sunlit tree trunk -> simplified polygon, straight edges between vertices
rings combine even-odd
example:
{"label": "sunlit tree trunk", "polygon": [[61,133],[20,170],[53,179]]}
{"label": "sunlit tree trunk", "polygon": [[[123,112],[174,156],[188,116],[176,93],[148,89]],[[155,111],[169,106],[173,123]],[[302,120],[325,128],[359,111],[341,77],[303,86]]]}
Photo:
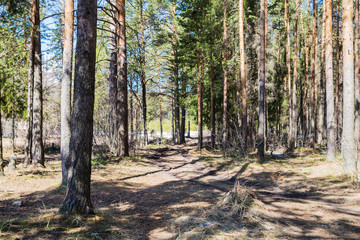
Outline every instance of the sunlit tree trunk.
{"label": "sunlit tree trunk", "polygon": [[227,149],[226,148],[227,142],[227,102],[228,80],[227,61],[228,56],[227,49],[227,0],[224,0],[224,4],[223,23],[223,70],[224,78],[223,99],[223,127],[222,131],[223,135],[222,136],[222,140],[223,150]]}
{"label": "sunlit tree trunk", "polygon": [[70,151],[70,141],[71,131],[70,127],[71,115],[71,91],[72,69],[73,47],[73,39],[74,17],[74,4],[73,0],[65,0],[65,13],[63,48],[63,75],[61,89],[61,151],[62,173],[62,183],[65,184],[67,183],[67,174],[70,161],[69,155]]}
{"label": "sunlit tree trunk", "polygon": [[241,121],[242,127],[242,146],[244,153],[246,153],[247,143],[247,91],[246,74],[245,59],[246,53],[245,55],[244,36],[244,4],[243,0],[239,0],[239,37],[240,59],[240,76],[241,80],[242,108],[242,123]]}
{"label": "sunlit tree trunk", "polygon": [[333,60],[332,37],[332,0],[325,0],[325,15],[324,13],[325,20],[325,63],[326,85],[326,113],[327,121],[326,119],[327,127],[327,160],[332,161],[336,160],[336,127],[335,114],[334,97],[333,74]]}
{"label": "sunlit tree trunk", "polygon": [[258,130],[257,139],[258,161],[261,162],[264,160],[264,120],[265,122],[264,106],[265,98],[264,100],[265,84],[265,56],[266,52],[265,45],[265,0],[261,0],[260,19],[260,37],[259,70],[259,97],[258,101],[259,109],[259,113]]}
{"label": "sunlit tree trunk", "polygon": [[25,151],[24,152],[25,158],[24,163],[26,167],[32,160],[32,155],[31,151],[32,147],[32,132],[33,110],[33,96],[34,74],[34,62],[35,54],[34,49],[35,29],[36,31],[35,23],[36,1],[37,0],[32,0],[31,5],[31,27],[30,46],[28,70],[28,83],[27,104],[26,127]]}
{"label": "sunlit tree trunk", "polygon": [[35,0],[35,25],[34,48],[34,84],[33,107],[33,131],[32,129],[33,137],[33,153],[32,155],[33,159],[33,163],[44,167],[44,157],[43,134],[43,102],[42,89],[43,91],[42,82],[42,65],[41,52],[40,29],[40,7],[39,0]]}
{"label": "sunlit tree trunk", "polygon": [[342,144],[343,167],[344,173],[349,174],[353,174],[356,170],[356,149],[354,135],[354,111],[355,107],[354,96],[354,54],[353,41],[354,37],[353,28],[353,0],[343,0],[343,11],[342,15],[343,21],[342,25],[343,53],[343,97],[343,121]]}
{"label": "sunlit tree trunk", "polygon": [[74,89],[73,109],[71,123],[71,131],[70,150],[71,162],[68,173],[68,180],[66,196],[59,211],[65,214],[72,214],[76,213],[83,214],[91,214],[94,212],[90,197],[91,161],[93,134],[94,91],[95,89],[95,71],[96,49],[96,38],[97,4],[97,0],[78,0],[77,15],[77,38],[75,64]]}
{"label": "sunlit tree trunk", "polygon": [[355,23],[355,42],[354,46],[355,66],[355,142],[357,146],[357,150],[359,149],[360,139],[360,111],[359,107],[360,101],[360,91],[359,93],[360,86],[360,82],[359,61],[359,11],[359,0],[355,0],[355,19],[354,17]]}
{"label": "sunlit tree trunk", "polygon": [[140,0],[140,13],[141,33],[141,45],[142,49],[141,64],[141,76],[142,96],[143,123],[144,139],[144,145],[148,145],[147,121],[147,112],[146,91],[146,81],[145,66],[146,62],[145,53],[145,30],[144,26],[143,5],[143,0]]}
{"label": "sunlit tree trunk", "polygon": [[293,121],[292,114],[292,109],[291,88],[291,51],[290,31],[289,10],[289,4],[288,0],[285,0],[285,18],[286,38],[286,66],[287,74],[285,82],[285,85],[287,101],[288,105],[287,106],[287,111],[289,115],[289,122],[288,126],[289,134],[289,141],[293,133],[292,132],[293,126],[292,119]]}
{"label": "sunlit tree trunk", "polygon": [[316,83],[316,68],[317,70],[316,64],[317,66],[316,59],[316,49],[317,43],[316,32],[317,26],[316,11],[316,7],[317,3],[316,0],[313,0],[313,22],[312,43],[312,58],[311,62],[312,66],[311,89],[311,102],[310,127],[310,132],[311,130],[310,139],[310,147],[314,148],[315,146],[316,132],[316,126],[315,122],[316,114],[316,95],[317,93],[316,88],[317,90]]}
{"label": "sunlit tree trunk", "polygon": [[117,138],[118,143],[116,144],[118,148],[117,155],[121,157],[129,156],[128,131],[128,99],[127,76],[127,68],[126,45],[126,41],[125,4],[125,0],[117,0],[118,16],[118,36],[117,45],[118,43],[117,52],[117,102],[117,109],[118,127],[117,131],[118,139]]}

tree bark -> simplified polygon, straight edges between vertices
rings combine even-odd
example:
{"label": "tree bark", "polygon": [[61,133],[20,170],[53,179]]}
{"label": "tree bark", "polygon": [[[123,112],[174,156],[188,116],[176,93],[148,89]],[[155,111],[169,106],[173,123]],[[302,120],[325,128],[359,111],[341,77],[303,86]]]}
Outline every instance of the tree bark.
{"label": "tree bark", "polygon": [[210,104],[211,104],[210,108],[211,128],[211,147],[214,148],[215,148],[215,138],[216,134],[215,123],[215,117],[214,98],[214,84],[213,65],[213,58],[212,51],[208,54],[210,54],[210,93],[211,97]]}
{"label": "tree bark", "polygon": [[[2,112],[0,107],[0,176],[3,176],[4,174],[4,169],[5,165],[4,167],[3,154],[3,144],[2,139],[3,139],[2,122]],[[1,89],[0,91],[0,100],[1,98]]]}
{"label": "tree bark", "polygon": [[336,161],[336,127],[335,114],[334,97],[333,74],[333,60],[332,37],[332,0],[325,0],[325,12],[324,16],[325,18],[325,62],[326,84],[326,115],[327,121],[326,119],[327,127],[327,161]]}
{"label": "tree bark", "polygon": [[94,100],[95,76],[96,42],[97,0],[78,0],[77,15],[77,40],[75,65],[74,88],[73,110],[71,124],[70,156],[71,160],[71,164],[68,173],[68,180],[66,196],[60,209],[60,213],[69,214],[90,214],[94,213],[93,206],[91,202],[90,195],[91,163],[91,159],[93,135],[93,122]]}
{"label": "tree bark", "polygon": [[159,100],[159,113],[160,129],[160,144],[162,144],[163,134],[163,130],[162,113],[162,100],[161,93],[162,95],[161,90],[161,80],[160,67],[158,70],[158,76],[159,80],[158,85],[158,90],[159,96],[158,94]]}
{"label": "tree bark", "polygon": [[[355,41],[354,46],[355,66],[355,129],[354,133],[355,141],[357,147],[357,151],[359,150],[360,138],[360,111],[359,107],[360,101],[360,91],[359,93],[360,86],[360,82],[359,61],[359,0],[355,0],[355,16],[354,20],[355,24]],[[358,158],[358,152],[357,154],[357,160]]]}
{"label": "tree bark", "polygon": [[44,166],[44,158],[43,135],[43,107],[42,84],[42,65],[41,52],[40,29],[40,9],[39,0],[35,0],[35,25],[34,48],[34,85],[33,108],[33,142],[34,146],[33,149],[33,163],[39,165]]}
{"label": "tree bark", "polygon": [[289,147],[290,145],[290,141],[292,134],[293,124],[292,119],[292,108],[291,87],[291,48],[290,31],[289,8],[289,4],[288,0],[285,0],[285,17],[286,39],[286,68],[287,72],[285,83],[285,88],[287,92],[287,109],[286,109],[289,115],[288,125],[289,141]]}
{"label": "tree bark", "polygon": [[117,155],[120,157],[124,157],[129,155],[128,132],[128,106],[127,71],[126,43],[125,5],[125,0],[117,0],[117,8],[119,9],[118,16],[118,25],[119,23],[118,31],[118,38],[117,42],[118,46],[117,58],[118,62],[117,67],[118,67],[117,74],[117,106],[118,128],[117,130],[118,134],[117,144],[118,148]]}
{"label": "tree bark", "polygon": [[317,24],[316,11],[317,1],[313,0],[313,22],[312,43],[312,62],[311,60],[312,66],[311,88],[311,112],[310,119],[311,117],[310,124],[311,124],[310,128],[311,132],[310,141],[310,147],[313,148],[315,147],[316,132],[317,133],[315,121],[316,115],[316,96],[317,92],[316,81],[316,72],[317,68],[316,57],[316,46],[317,40],[316,36]]}
{"label": "tree bark", "polygon": [[65,16],[64,29],[63,52],[63,75],[61,89],[61,151],[62,173],[62,184],[66,185],[67,181],[67,174],[70,163],[70,157],[69,159],[70,149],[70,145],[71,127],[70,123],[71,119],[71,90],[72,70],[73,48],[73,39],[74,17],[74,0],[65,0]]}
{"label": "tree bark", "polygon": [[222,132],[223,130],[222,143],[222,147],[224,151],[225,151],[227,144],[227,103],[228,81],[227,58],[228,58],[227,47],[227,0],[224,0],[224,4],[223,23],[223,72],[224,76],[223,97],[223,127]]}
{"label": "tree bark", "polygon": [[145,33],[144,26],[143,5],[143,0],[140,0],[140,14],[141,32],[141,36],[142,42],[141,47],[142,47],[141,68],[141,76],[142,96],[142,100],[143,120],[144,140],[145,147],[148,143],[147,122],[147,113],[146,92],[146,81],[145,66],[146,62],[145,53]]}
{"label": "tree bark", "polygon": [[242,148],[244,152],[244,154],[246,153],[247,145],[247,88],[246,79],[247,79],[246,75],[245,56],[246,56],[244,42],[244,37],[245,39],[244,32],[244,4],[243,0],[239,0],[239,37],[240,59],[240,75],[241,81],[242,103],[242,120],[241,125],[242,123]]}
{"label": "tree bark", "polygon": [[[117,22],[118,10],[113,7],[113,16],[111,20],[112,25],[110,27],[113,33],[111,34],[110,51],[110,62],[109,71],[110,69],[109,80],[109,141],[110,151],[116,155],[117,155],[117,151],[118,147],[117,146],[118,142],[117,137],[118,122],[117,111],[117,96],[118,92],[117,81],[117,62],[118,64],[117,55],[117,50],[118,42],[117,44],[118,38],[116,33],[118,30],[118,26]],[[112,0],[112,4],[116,7],[116,0]]]}
{"label": "tree bark", "polygon": [[356,170],[356,149],[354,135],[354,111],[355,107],[354,96],[354,55],[353,40],[354,36],[353,31],[353,0],[343,0],[343,14],[342,12],[343,21],[342,27],[343,41],[343,96],[347,96],[343,98],[343,121],[342,144],[343,168],[345,174],[353,174]]}
{"label": "tree bark", "polygon": [[32,134],[33,112],[33,95],[34,87],[33,89],[34,83],[34,62],[35,54],[34,50],[35,50],[34,46],[35,34],[36,27],[35,26],[36,0],[32,0],[31,5],[31,25],[30,48],[29,59],[28,82],[27,105],[26,126],[26,130],[25,149],[24,153],[25,157],[24,163],[26,167],[32,160],[32,155],[31,151],[32,147]]}
{"label": "tree bark", "polygon": [[261,162],[264,160],[264,123],[265,119],[264,108],[265,101],[264,97],[265,87],[265,56],[266,52],[265,45],[265,3],[266,0],[261,0],[260,19],[260,37],[259,70],[259,97],[258,101],[259,111],[258,132],[257,141],[257,153],[258,161]]}
{"label": "tree bark", "polygon": [[203,149],[202,148],[202,74],[201,72],[201,77],[199,71],[200,59],[200,55],[198,51],[197,56],[197,92],[198,98],[197,105],[198,109],[197,113],[198,127],[198,143],[197,145],[199,150]]}

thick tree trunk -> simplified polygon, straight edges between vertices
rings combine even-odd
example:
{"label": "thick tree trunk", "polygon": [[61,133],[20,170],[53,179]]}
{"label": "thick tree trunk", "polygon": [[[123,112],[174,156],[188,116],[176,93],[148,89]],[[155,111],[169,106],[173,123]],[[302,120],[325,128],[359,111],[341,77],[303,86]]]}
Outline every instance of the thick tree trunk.
{"label": "thick tree trunk", "polygon": [[35,16],[35,26],[34,49],[35,54],[34,57],[34,85],[33,108],[33,145],[34,143],[33,152],[33,163],[39,165],[44,166],[44,158],[43,135],[43,108],[42,85],[42,65],[41,52],[40,29],[40,9],[39,0],[34,1],[36,5]]}
{"label": "thick tree trunk", "polygon": [[332,0],[325,0],[325,15],[324,13],[325,20],[325,62],[326,84],[326,115],[327,121],[326,119],[327,127],[327,160],[332,161],[336,160],[336,127],[335,114],[334,97],[333,74],[333,60],[332,37]]}
{"label": "thick tree trunk", "polygon": [[244,4],[243,0],[239,0],[239,38],[240,60],[240,71],[241,85],[242,113],[242,119],[241,123],[242,127],[242,144],[241,144],[244,154],[246,153],[247,145],[247,91],[246,76],[245,55],[246,57],[244,42],[244,37],[245,39],[244,32]]}
{"label": "thick tree trunk", "polygon": [[227,0],[224,0],[224,4],[223,23],[223,72],[224,76],[223,97],[223,125],[222,134],[223,132],[222,139],[222,146],[223,150],[225,150],[227,145],[227,103],[228,82],[227,57],[228,59],[227,46]]}
{"label": "thick tree trunk", "polygon": [[35,54],[34,49],[35,29],[36,31],[35,22],[36,0],[32,0],[31,5],[31,25],[30,48],[29,59],[28,82],[27,105],[26,126],[26,130],[25,149],[24,153],[25,157],[24,163],[26,167],[32,160],[32,155],[31,151],[32,147],[32,134],[33,112],[33,95],[34,87],[33,89],[34,81],[34,62]]}
{"label": "thick tree trunk", "polygon": [[61,151],[62,173],[62,184],[66,185],[67,181],[67,174],[70,163],[70,157],[69,159],[70,149],[70,145],[71,127],[70,123],[71,119],[71,91],[72,69],[73,47],[73,39],[74,17],[74,0],[65,0],[65,15],[63,48],[63,75],[61,89]]}
{"label": "thick tree trunk", "polygon": [[[117,111],[117,96],[118,92],[117,81],[117,62],[118,62],[117,58],[117,54],[118,38],[116,34],[118,26],[116,18],[117,18],[118,14],[117,10],[113,6],[113,16],[111,20],[112,25],[110,27],[113,33],[111,34],[110,51],[110,55],[109,78],[109,143],[110,151],[116,155],[118,147],[117,146],[118,142],[117,137],[118,122]],[[116,7],[116,0],[112,0],[112,4]]]}
{"label": "thick tree trunk", "polygon": [[118,16],[118,25],[119,23],[118,32],[118,38],[117,42],[118,46],[117,58],[118,62],[117,67],[118,67],[117,74],[117,109],[118,127],[117,131],[118,139],[117,138],[118,143],[116,144],[118,147],[117,155],[121,157],[129,156],[128,131],[128,100],[127,77],[127,70],[126,47],[126,39],[125,8],[125,0],[117,0],[117,8],[119,9]]}
{"label": "thick tree trunk", "polygon": [[[359,93],[360,86],[360,82],[359,61],[359,0],[355,0],[355,42],[354,46],[355,66],[355,133],[354,138],[355,136],[355,142],[357,146],[357,152],[360,148],[359,149],[360,140],[360,111],[359,107],[360,101],[360,91]],[[358,158],[358,152],[357,154],[357,160]]]}
{"label": "thick tree trunk", "polygon": [[353,31],[353,0],[343,0],[343,14],[342,12],[343,21],[342,27],[343,41],[343,96],[347,96],[343,98],[343,121],[342,144],[343,168],[345,174],[353,174],[356,170],[356,148],[354,136],[354,111],[355,107],[354,96],[354,55],[353,40],[354,36]]}
{"label": "thick tree trunk", "polygon": [[342,138],[341,137],[341,132],[342,126],[341,128],[342,122],[342,108],[341,93],[339,88],[341,83],[340,76],[340,0],[337,0],[336,9],[336,58],[335,79],[336,77],[335,86],[335,104],[336,112],[335,110],[336,126],[336,132],[337,140]]}
{"label": "thick tree trunk", "polygon": [[265,56],[266,52],[265,45],[265,3],[266,0],[261,0],[260,19],[260,37],[259,70],[259,100],[258,98],[259,112],[258,130],[257,139],[257,151],[258,161],[261,162],[264,160],[264,124],[265,118],[264,109],[265,101],[264,97],[265,93]]}
{"label": "thick tree trunk", "polygon": [[95,87],[95,71],[96,49],[96,32],[97,10],[97,0],[78,0],[77,17],[77,40],[75,66],[74,89],[73,110],[71,124],[71,129],[70,152],[71,163],[68,174],[67,192],[63,203],[60,208],[60,212],[66,214],[71,214],[75,213],[84,214],[90,214],[94,212],[90,197],[91,161],[93,134],[94,89]]}

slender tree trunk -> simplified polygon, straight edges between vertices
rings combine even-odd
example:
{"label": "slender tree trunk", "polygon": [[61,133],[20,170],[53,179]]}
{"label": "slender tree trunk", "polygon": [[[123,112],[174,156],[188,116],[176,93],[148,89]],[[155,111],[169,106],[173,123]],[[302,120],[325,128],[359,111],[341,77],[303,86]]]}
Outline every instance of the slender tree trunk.
{"label": "slender tree trunk", "polygon": [[[3,139],[2,122],[2,112],[0,107],[0,176],[3,176],[4,174],[4,169],[3,152],[3,144],[2,139]],[[0,100],[1,98],[1,89],[0,91]]]}
{"label": "slender tree trunk", "polygon": [[[117,94],[118,89],[117,84],[117,61],[118,63],[117,56],[117,48],[118,44],[117,42],[118,38],[116,34],[118,26],[116,18],[118,14],[117,10],[113,7],[113,13],[111,29],[113,33],[111,34],[110,51],[110,64],[109,69],[110,67],[109,82],[109,139],[110,151],[116,155],[118,147],[117,146],[118,141],[117,140],[117,134],[116,132],[118,128],[117,105]],[[116,0],[112,0],[112,4],[116,7]]]}
{"label": "slender tree trunk", "polygon": [[214,148],[215,148],[215,137],[216,135],[215,130],[216,132],[215,125],[215,117],[214,98],[214,84],[213,65],[213,56],[211,51],[210,54],[210,86],[211,104],[210,108],[211,114],[210,112],[211,124],[211,147]]}
{"label": "slender tree trunk", "polygon": [[134,77],[130,76],[130,90],[131,88],[130,95],[130,143],[129,143],[130,145],[134,143],[134,106],[133,102],[134,98],[133,88],[133,78]]}
{"label": "slender tree trunk", "polygon": [[39,165],[44,166],[44,157],[43,134],[43,108],[42,85],[42,67],[41,52],[40,29],[40,9],[39,0],[34,1],[36,5],[35,16],[35,26],[34,49],[35,54],[34,57],[34,85],[33,108],[33,142],[34,146],[33,151],[33,163]]}
{"label": "slender tree trunk", "polygon": [[291,119],[292,124],[290,124],[292,128],[293,129],[289,132],[291,133],[290,139],[290,143],[289,147],[290,151],[293,151],[296,146],[297,128],[297,111],[296,113],[297,107],[297,92],[298,70],[298,55],[299,57],[298,48],[298,16],[299,12],[298,10],[300,6],[299,5],[299,0],[296,0],[295,22],[294,37],[294,65],[293,74],[292,95],[292,100],[291,109],[292,113],[291,115],[292,121]]}
{"label": "slender tree trunk", "polygon": [[306,33],[305,48],[305,82],[304,93],[305,117],[305,126],[306,131],[305,135],[306,137],[308,136],[310,131],[309,130],[310,126],[309,125],[309,90],[308,92],[309,86],[309,66],[310,46],[309,42],[310,37],[309,24],[307,21]]}
{"label": "slender tree trunk", "polygon": [[325,57],[326,89],[326,113],[327,121],[326,119],[327,127],[327,160],[332,161],[336,160],[336,131],[335,110],[334,101],[333,70],[333,60],[332,37],[332,0],[325,0],[325,15],[324,13],[325,20]]}
{"label": "slender tree trunk", "polygon": [[339,86],[341,81],[340,80],[340,0],[337,0],[336,9],[336,61],[336,65],[335,74],[336,78],[335,85],[335,104],[336,112],[335,110],[336,126],[336,133],[337,139],[341,139],[341,117],[342,116],[341,111],[342,107],[340,106],[342,105],[340,99],[340,91]]}
{"label": "slender tree trunk", "polygon": [[354,111],[355,107],[354,96],[354,55],[353,40],[354,36],[353,31],[353,0],[343,0],[343,15],[342,13],[343,21],[342,27],[343,41],[343,96],[347,96],[343,98],[343,121],[342,144],[343,168],[345,174],[353,174],[356,170],[356,148],[354,136]]}
{"label": "slender tree trunk", "polygon": [[33,96],[34,74],[34,62],[35,54],[34,50],[35,50],[34,46],[35,34],[36,27],[35,26],[36,0],[32,0],[31,5],[31,25],[30,48],[29,58],[28,83],[27,104],[26,127],[26,138],[24,156],[25,154],[25,159],[24,163],[26,167],[32,160],[32,155],[31,151],[32,147],[32,132],[33,110]]}
{"label": "slender tree trunk", "polygon": [[160,143],[162,143],[163,135],[163,130],[162,113],[162,98],[161,93],[162,95],[161,90],[161,81],[160,68],[158,71],[159,83],[158,82],[159,97],[159,111],[160,127]]}
{"label": "slender tree trunk", "polygon": [[319,97],[318,105],[317,110],[318,108],[317,115],[317,127],[318,131],[317,138],[317,142],[318,144],[322,144],[324,137],[325,132],[324,129],[324,107],[325,103],[324,98],[325,100],[325,95],[323,79],[324,59],[324,50],[323,46],[324,41],[323,40],[325,37],[325,19],[324,12],[326,11],[323,11],[322,28],[321,34],[320,55],[320,71],[317,71],[317,74],[320,76],[316,78],[319,79],[319,86],[318,99]]}
{"label": "slender tree trunk", "polygon": [[141,69],[142,73],[141,74],[142,96],[142,101],[143,119],[144,141],[144,145],[147,145],[148,143],[147,123],[147,112],[146,93],[146,81],[145,66],[146,62],[145,53],[145,32],[144,25],[143,6],[143,0],[140,0],[140,8],[141,32],[142,46]]}
{"label": "slender tree trunk", "polygon": [[266,0],[261,0],[260,19],[260,44],[259,67],[259,98],[258,102],[259,106],[259,114],[258,129],[257,144],[258,154],[257,152],[258,157],[258,161],[261,162],[264,160],[264,120],[265,122],[264,106],[265,98],[264,100],[265,84],[265,56],[266,52],[265,45],[265,3]]}
{"label": "slender tree trunk", "polygon": [[244,37],[245,39],[244,32],[244,4],[243,0],[239,0],[239,37],[240,59],[240,71],[242,99],[242,123],[241,121],[242,127],[242,148],[244,152],[244,154],[246,153],[247,145],[247,82],[246,84],[247,79],[246,72],[245,60],[246,52],[245,54]]}
{"label": "slender tree trunk", "polygon": [[13,108],[12,111],[12,116],[11,118],[12,122],[11,126],[12,124],[12,133],[11,135],[12,139],[11,137],[12,153],[14,156],[15,152],[15,116]]}
{"label": "slender tree trunk", "polygon": [[71,128],[70,124],[71,118],[71,91],[72,69],[73,47],[73,39],[74,17],[74,0],[65,0],[65,18],[64,29],[63,52],[63,75],[61,89],[61,151],[62,173],[62,184],[66,185],[67,181],[67,174],[70,163],[70,157],[69,159],[70,149],[70,144]]}
{"label": "slender tree trunk", "polygon": [[313,0],[313,22],[312,43],[312,62],[311,60],[312,66],[311,89],[311,114],[310,119],[311,117],[310,124],[311,124],[310,128],[311,130],[310,147],[313,148],[315,147],[316,131],[317,133],[315,121],[316,115],[316,96],[317,92],[316,81],[316,72],[317,68],[316,57],[316,47],[317,43],[316,32],[317,27],[316,10],[317,1]]}
{"label": "slender tree trunk", "polygon": [[[355,42],[354,46],[355,66],[355,131],[354,138],[355,136],[355,141],[357,148],[357,152],[358,152],[360,143],[360,111],[359,107],[360,101],[360,91],[359,93],[360,85],[360,81],[359,60],[359,9],[359,0],[355,0]],[[358,158],[358,153],[357,154],[357,160]]]}
{"label": "slender tree trunk", "polygon": [[75,213],[84,214],[91,214],[94,212],[90,197],[91,162],[91,158],[93,135],[93,122],[94,100],[95,78],[96,42],[97,0],[78,0],[77,15],[77,41],[75,66],[74,89],[73,110],[71,124],[71,129],[70,152],[71,163],[68,174],[68,180],[66,196],[62,205],[59,211],[65,214],[71,214]]}
{"label": "slender tree trunk", "polygon": [[185,139],[185,132],[186,118],[186,114],[185,105],[184,101],[186,97],[186,84],[187,86],[186,80],[184,77],[182,80],[181,92],[182,94],[181,109],[181,120],[180,137],[180,143],[183,144],[186,142]]}
{"label": "slender tree trunk", "polygon": [[125,0],[117,0],[117,8],[119,9],[118,18],[118,25],[119,23],[118,32],[118,47],[117,58],[118,62],[117,67],[118,67],[117,74],[117,102],[118,134],[118,144],[117,142],[118,150],[118,156],[124,157],[129,155],[128,132],[128,100],[127,77],[127,68],[126,45],[126,40],[125,5]]}
{"label": "slender tree trunk", "polygon": [[[289,115],[289,123],[288,127],[289,131],[288,130],[289,136],[289,141],[291,139],[293,126],[292,128],[293,121],[292,114],[291,108],[292,110],[291,87],[291,51],[290,31],[289,10],[289,5],[288,0],[285,0],[285,26],[287,35],[286,50],[286,62],[287,76],[285,82],[285,88],[287,91],[287,99],[288,104],[287,111]],[[289,142],[289,146],[290,145],[290,141]]]}
{"label": "slender tree trunk", "polygon": [[223,70],[224,78],[223,99],[223,127],[222,132],[223,130],[222,142],[223,150],[225,150],[227,145],[227,104],[228,80],[227,61],[228,56],[227,49],[227,0],[224,0],[224,4],[223,23],[223,29],[224,27],[223,34]]}
{"label": "slender tree trunk", "polygon": [[201,77],[199,72],[200,64],[200,55],[198,51],[197,56],[197,89],[198,101],[197,105],[198,109],[197,113],[198,127],[198,149],[201,150],[202,148],[202,87],[201,89],[202,83],[202,75],[201,73]]}

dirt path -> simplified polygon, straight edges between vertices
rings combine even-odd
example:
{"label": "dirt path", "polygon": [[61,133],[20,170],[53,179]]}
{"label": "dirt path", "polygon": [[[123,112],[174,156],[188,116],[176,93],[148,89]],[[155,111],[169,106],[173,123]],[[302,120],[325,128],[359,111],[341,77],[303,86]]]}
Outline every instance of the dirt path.
{"label": "dirt path", "polygon": [[[126,159],[117,164],[105,162],[95,162],[92,180],[92,199],[97,211],[97,216],[85,219],[76,217],[69,220],[55,214],[65,194],[64,189],[55,187],[60,183],[60,165],[58,161],[49,161],[46,169],[33,171],[19,167],[18,171],[7,174],[6,178],[0,179],[0,239],[65,239],[72,238],[101,239],[173,239],[179,236],[191,236],[186,239],[360,239],[360,200],[359,191],[349,187],[348,181],[340,176],[336,163],[329,163],[322,161],[323,155],[311,154],[307,157],[295,158],[274,158],[262,165],[240,161],[234,158],[227,158],[205,151],[201,155],[188,145],[145,149],[136,159]],[[206,219],[206,212],[232,187],[236,180],[249,189],[257,193],[260,205],[254,207],[254,214],[240,221],[236,220],[217,220],[218,224],[213,224],[214,219]],[[24,200],[24,207],[15,207],[11,204],[17,200]],[[187,219],[188,223],[177,224],[178,219]],[[202,219],[200,223],[190,219]],[[207,227],[202,224],[212,223]]]}

